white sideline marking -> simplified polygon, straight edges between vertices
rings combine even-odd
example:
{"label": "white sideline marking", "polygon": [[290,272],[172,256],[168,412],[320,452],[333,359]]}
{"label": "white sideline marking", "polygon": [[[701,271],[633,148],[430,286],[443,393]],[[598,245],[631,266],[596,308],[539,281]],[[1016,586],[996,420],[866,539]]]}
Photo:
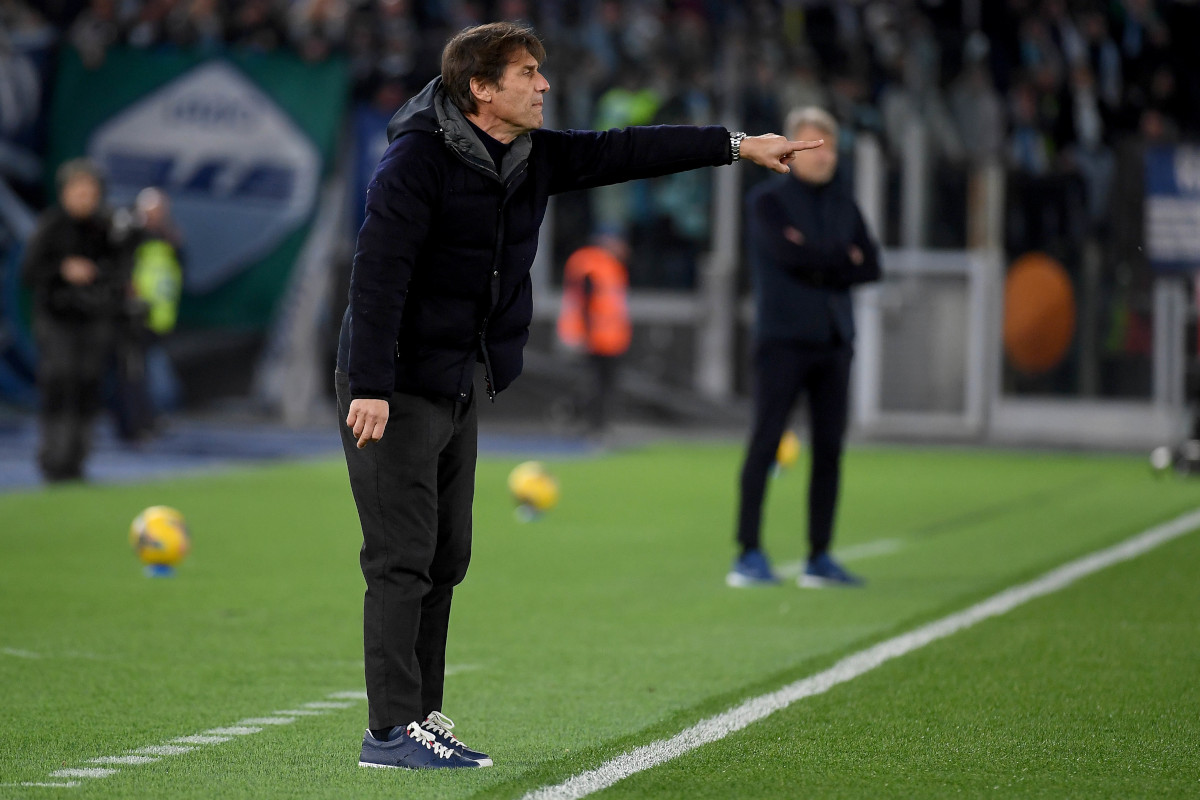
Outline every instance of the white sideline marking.
{"label": "white sideline marking", "polygon": [[539,788],[524,795],[523,800],[576,800],[613,785],[624,778],[671,760],[703,745],[720,740],[802,699],[824,693],[887,662],[988,619],[1002,615],[1034,599],[1060,590],[1085,577],[1115,564],[1129,560],[1200,527],[1200,508],[1168,522],[1145,531],[1116,545],[1069,562],[1032,581],[1009,588],[975,605],[846,657],[827,670],[797,681],[771,693],[750,699],[720,714],[703,720],[668,739],[663,739],[625,753],[592,770],[578,774],[559,784]]}
{"label": "white sideline marking", "polygon": [[284,716],[318,716],[323,714],[325,712],[308,709],[290,709],[288,710],[282,710],[273,712],[273,714]]}
{"label": "white sideline marking", "polygon": [[179,755],[190,752],[196,748],[176,745],[154,745],[150,746],[145,746],[136,749],[132,751],[137,754],[158,756]]}
{"label": "white sideline marking", "polygon": [[460,673],[470,671],[481,669],[480,665],[466,664],[459,665],[447,665],[444,675],[449,676]]}
{"label": "white sideline marking", "polygon": [[311,709],[342,709],[351,707],[353,704],[349,702],[314,701],[314,702],[304,703],[301,707]]}
{"label": "white sideline marking", "polygon": [[119,770],[96,767],[98,768],[71,768],[58,770],[50,773],[49,777],[56,778],[100,778],[115,774]]}
{"label": "white sideline marking", "polygon": [[[839,548],[836,553],[836,559],[845,562],[850,562],[893,553],[903,549],[906,543],[903,539],[887,538],[862,543],[844,548]],[[775,567],[775,571],[778,576],[784,578],[794,578],[800,575],[806,565],[806,560],[783,562]]]}
{"label": "white sideline marking", "polygon": [[6,648],[0,648],[0,653],[11,656],[28,659],[40,659],[41,655],[33,652],[14,648],[4,647]]}
{"label": "white sideline marking", "polygon": [[[91,759],[86,763],[117,765],[138,765],[157,762],[163,756],[180,755],[191,752],[197,748],[183,745],[212,745],[229,741],[235,736],[244,736],[261,732],[264,725],[284,725],[294,723],[297,716],[316,716],[325,712],[312,710],[273,712],[273,716],[244,719],[234,726],[215,728],[196,734],[177,737],[171,740],[172,744],[152,745],[140,747],[130,751],[132,755],[103,756]],[[117,769],[94,767],[90,768],[67,768],[50,773],[50,778],[101,778],[117,773]],[[78,781],[62,782],[26,782],[10,784],[0,783],[0,786],[48,787],[70,788],[82,785]],[[318,701],[304,705],[324,708],[348,708],[354,704],[350,702],[332,702]],[[365,693],[360,691],[336,692],[329,697],[365,698]]]}
{"label": "white sideline marking", "polygon": [[904,548],[906,544],[904,540],[895,538],[889,538],[866,542],[844,548],[839,551],[840,559],[846,561],[854,561],[892,553]]}

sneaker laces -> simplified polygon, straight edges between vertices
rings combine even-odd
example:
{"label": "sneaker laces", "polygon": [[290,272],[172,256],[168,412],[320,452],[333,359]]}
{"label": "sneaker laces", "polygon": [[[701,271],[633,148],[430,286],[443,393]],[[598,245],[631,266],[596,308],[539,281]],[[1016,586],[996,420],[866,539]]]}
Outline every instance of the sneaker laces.
{"label": "sneaker laces", "polygon": [[418,723],[414,721],[409,724],[406,729],[410,737],[432,751],[441,758],[446,759],[450,758],[455,752],[452,748],[449,748],[437,741],[437,737],[433,732],[426,730]]}
{"label": "sneaker laces", "polygon": [[457,745],[462,743],[450,732],[454,727],[454,722],[439,711],[432,711],[421,726],[425,730],[444,736]]}

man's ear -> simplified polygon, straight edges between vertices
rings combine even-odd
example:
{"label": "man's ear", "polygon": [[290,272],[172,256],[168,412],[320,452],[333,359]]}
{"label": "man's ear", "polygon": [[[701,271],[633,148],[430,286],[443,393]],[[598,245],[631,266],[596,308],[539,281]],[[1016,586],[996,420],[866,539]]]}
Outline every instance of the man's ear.
{"label": "man's ear", "polygon": [[490,103],[492,98],[493,87],[480,78],[473,76],[470,80],[470,86],[471,92],[477,102]]}

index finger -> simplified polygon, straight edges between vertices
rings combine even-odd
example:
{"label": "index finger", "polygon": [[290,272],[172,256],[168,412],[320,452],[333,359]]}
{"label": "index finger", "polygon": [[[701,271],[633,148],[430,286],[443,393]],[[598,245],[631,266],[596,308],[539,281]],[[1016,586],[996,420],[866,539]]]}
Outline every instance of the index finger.
{"label": "index finger", "polygon": [[823,145],[824,141],[823,139],[812,141],[788,141],[787,144],[792,152],[814,149]]}

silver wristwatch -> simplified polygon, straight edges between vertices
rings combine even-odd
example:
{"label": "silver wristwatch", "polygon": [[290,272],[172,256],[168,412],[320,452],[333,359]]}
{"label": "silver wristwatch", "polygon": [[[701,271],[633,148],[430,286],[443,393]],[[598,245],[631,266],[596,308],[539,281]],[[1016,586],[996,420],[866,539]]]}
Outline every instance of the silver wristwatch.
{"label": "silver wristwatch", "polygon": [[741,142],[748,135],[744,132],[730,132],[730,146],[732,162],[736,162],[740,160]]}

